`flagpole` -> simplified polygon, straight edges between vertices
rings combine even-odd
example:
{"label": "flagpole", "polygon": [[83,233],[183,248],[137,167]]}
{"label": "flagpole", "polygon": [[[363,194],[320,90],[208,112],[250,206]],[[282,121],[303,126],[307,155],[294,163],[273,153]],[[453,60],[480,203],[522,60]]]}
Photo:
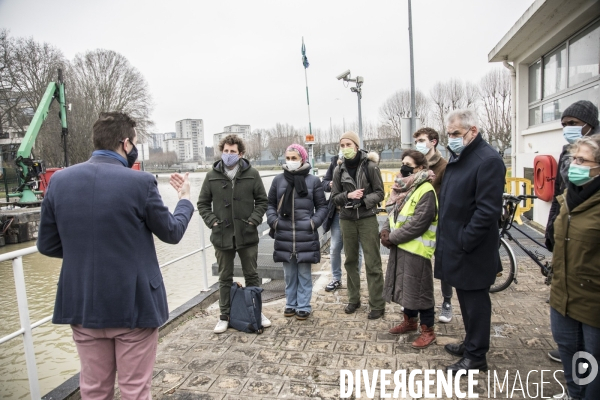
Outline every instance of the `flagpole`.
{"label": "flagpole", "polygon": [[314,174],[316,175],[317,171],[314,166],[314,155],[313,148],[314,138],[312,135],[312,128],[310,111],[309,92],[308,88],[307,71],[306,71],[309,65],[306,55],[305,45],[304,43],[304,39],[302,36],[302,51],[303,63],[305,74],[306,95],[307,101],[307,105],[309,124],[309,135],[313,138],[313,142],[308,143],[309,153],[309,158],[312,169]]}

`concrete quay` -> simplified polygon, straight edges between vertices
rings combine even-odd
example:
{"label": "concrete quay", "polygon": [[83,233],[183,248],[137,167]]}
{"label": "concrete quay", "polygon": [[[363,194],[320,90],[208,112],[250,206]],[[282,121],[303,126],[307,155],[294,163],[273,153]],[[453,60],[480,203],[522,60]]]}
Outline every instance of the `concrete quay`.
{"label": "concrete quay", "polygon": [[[243,333],[231,329],[220,335],[212,333],[219,314],[217,303],[196,313],[160,340],[152,385],[153,399],[340,399],[340,370],[368,370],[371,377],[373,370],[389,369],[393,372],[404,369],[407,375],[414,369],[441,369],[458,360],[443,349],[444,344],[463,340],[464,334],[458,301],[453,297],[454,319],[448,324],[436,323],[437,343],[424,350],[415,350],[410,345],[418,334],[394,336],[387,331],[401,320],[400,305],[387,304],[385,318],[371,321],[367,319],[367,297],[364,270],[361,299],[363,306],[356,314],[346,315],[343,310],[347,297],[345,288],[329,294],[324,288],[331,278],[328,258],[313,267],[313,273],[318,275],[313,292],[313,313],[309,319],[302,321],[282,316],[286,300],[282,299],[263,304],[263,311],[273,322],[261,335]],[[562,364],[551,361],[546,355],[554,346],[549,325],[548,288],[534,263],[519,257],[519,282],[500,293],[492,294],[493,309],[490,351],[487,356],[490,375],[488,393],[488,373],[480,372],[475,392],[482,398],[547,398],[563,391],[559,381],[564,385]],[[436,281],[436,301],[441,301],[440,282]],[[391,377],[391,385],[385,390],[388,395],[393,394],[395,385]],[[361,398],[367,398],[364,382],[361,382]],[[374,398],[379,399],[382,393],[378,382]],[[463,377],[460,387],[466,391],[467,379]],[[498,381],[494,391],[494,371]],[[506,377],[504,388],[499,389]],[[355,391],[351,398],[358,398]]]}

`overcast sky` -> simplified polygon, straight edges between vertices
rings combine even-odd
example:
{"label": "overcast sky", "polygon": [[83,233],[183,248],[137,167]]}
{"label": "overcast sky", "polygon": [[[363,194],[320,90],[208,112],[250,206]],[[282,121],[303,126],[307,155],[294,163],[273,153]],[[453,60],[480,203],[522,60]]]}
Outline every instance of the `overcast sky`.
{"label": "overcast sky", "polygon": [[[269,128],[278,122],[308,127],[304,70],[301,60],[301,41],[304,36],[310,66],[307,71],[311,106],[312,126],[329,129],[330,117],[334,125],[357,120],[357,97],[335,77],[347,69],[364,78],[362,106],[363,120],[378,122],[381,104],[397,90],[410,88],[408,23],[408,0],[378,0],[364,1],[312,0],[296,1],[274,0],[180,1],[88,0],[0,0],[0,28],[9,28],[11,36],[28,37],[57,46],[70,61],[78,53],[100,48],[114,50],[125,56],[146,77],[153,99],[155,132],[175,132],[175,121],[187,118],[204,119],[206,141],[212,144],[212,135],[230,124],[250,124],[252,128]],[[501,64],[488,64],[487,55],[534,1],[530,0],[413,0],[412,5],[416,87],[426,92],[437,82],[455,78],[477,82],[491,68],[503,68]]]}

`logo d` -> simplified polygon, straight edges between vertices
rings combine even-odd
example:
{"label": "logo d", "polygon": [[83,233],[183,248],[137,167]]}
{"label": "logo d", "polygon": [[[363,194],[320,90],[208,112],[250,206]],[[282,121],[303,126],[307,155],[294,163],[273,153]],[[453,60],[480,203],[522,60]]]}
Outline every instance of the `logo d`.
{"label": "logo d", "polygon": [[[575,353],[572,359],[572,364],[573,378],[574,382],[578,385],[586,385],[590,383],[595,379],[598,374],[598,365],[597,361],[594,356],[587,352],[583,351],[580,351]],[[589,374],[584,378],[580,378],[579,376],[586,374],[589,370]],[[586,361],[578,361],[581,359]]]}

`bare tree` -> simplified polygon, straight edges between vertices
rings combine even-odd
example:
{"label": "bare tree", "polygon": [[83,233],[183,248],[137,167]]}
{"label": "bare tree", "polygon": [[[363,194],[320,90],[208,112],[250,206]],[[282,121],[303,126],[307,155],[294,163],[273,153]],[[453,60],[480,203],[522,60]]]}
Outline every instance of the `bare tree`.
{"label": "bare tree", "polygon": [[71,140],[71,148],[74,162],[80,162],[88,158],[93,148],[90,138],[91,126],[101,112],[112,111],[125,112],[137,121],[137,133],[143,140],[152,124],[150,114],[152,107],[151,98],[146,80],[138,70],[130,64],[125,57],[111,50],[98,49],[77,55],[73,61],[69,70],[68,78],[71,83],[70,98],[74,109],[69,130],[78,141]]}
{"label": "bare tree", "polygon": [[430,96],[433,103],[432,109],[433,119],[431,125],[436,127],[440,135],[440,144],[445,147],[447,143],[447,137],[445,134],[445,127],[444,118],[451,110],[466,108],[476,108],[478,95],[478,90],[476,86],[469,82],[466,84],[457,79],[451,79],[446,82],[437,82],[430,91]]}
{"label": "bare tree", "polygon": [[268,147],[274,159],[279,161],[279,157],[285,154],[285,151],[288,146],[293,143],[303,143],[303,139],[298,131],[292,125],[288,124],[277,123],[274,128],[269,129],[269,134]]}
{"label": "bare tree", "polygon": [[174,151],[169,152],[157,151],[150,150],[149,159],[149,164],[154,166],[156,168],[167,168],[176,163],[177,163],[177,155]]}
{"label": "bare tree", "polygon": [[479,93],[482,105],[481,122],[484,133],[484,138],[491,144],[496,146],[501,154],[511,145],[511,120],[510,116],[511,88],[510,76],[507,70],[498,68],[488,72],[481,80],[479,88]]}

